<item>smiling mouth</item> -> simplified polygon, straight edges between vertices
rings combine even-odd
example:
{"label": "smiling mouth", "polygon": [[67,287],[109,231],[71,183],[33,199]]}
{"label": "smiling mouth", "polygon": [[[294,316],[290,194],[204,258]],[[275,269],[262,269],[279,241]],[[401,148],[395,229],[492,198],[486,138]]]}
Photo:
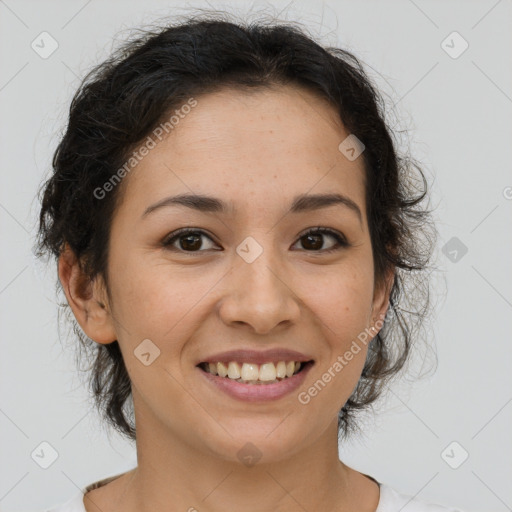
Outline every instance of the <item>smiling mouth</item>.
{"label": "smiling mouth", "polygon": [[314,360],[304,362],[288,361],[270,362],[259,365],[257,364],[232,361],[228,362],[202,362],[196,366],[203,371],[209,373],[219,378],[223,378],[246,384],[260,385],[273,384],[291,378],[304,370],[305,368],[314,365]]}

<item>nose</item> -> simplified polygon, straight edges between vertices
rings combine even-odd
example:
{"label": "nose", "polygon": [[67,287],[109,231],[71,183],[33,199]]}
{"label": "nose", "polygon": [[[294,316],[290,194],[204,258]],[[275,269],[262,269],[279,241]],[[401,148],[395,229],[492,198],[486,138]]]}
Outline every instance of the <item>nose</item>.
{"label": "nose", "polygon": [[300,312],[300,299],[292,288],[288,276],[282,265],[277,265],[276,260],[266,255],[271,251],[264,251],[253,263],[248,263],[242,259],[236,262],[228,277],[229,283],[220,305],[219,310],[220,317],[225,324],[231,327],[235,325],[248,325],[255,334],[267,334],[281,324],[290,326],[298,320]]}

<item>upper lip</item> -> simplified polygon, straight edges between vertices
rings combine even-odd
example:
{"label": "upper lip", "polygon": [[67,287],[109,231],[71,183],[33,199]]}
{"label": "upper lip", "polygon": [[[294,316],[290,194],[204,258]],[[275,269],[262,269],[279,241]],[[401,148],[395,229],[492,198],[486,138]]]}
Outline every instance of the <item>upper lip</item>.
{"label": "upper lip", "polygon": [[308,356],[296,351],[283,348],[276,348],[263,351],[258,351],[247,349],[232,350],[214,354],[206,357],[197,363],[210,362],[214,363],[219,362],[231,362],[229,361],[243,362],[261,365],[268,362],[293,361],[306,362],[312,360],[312,357]]}

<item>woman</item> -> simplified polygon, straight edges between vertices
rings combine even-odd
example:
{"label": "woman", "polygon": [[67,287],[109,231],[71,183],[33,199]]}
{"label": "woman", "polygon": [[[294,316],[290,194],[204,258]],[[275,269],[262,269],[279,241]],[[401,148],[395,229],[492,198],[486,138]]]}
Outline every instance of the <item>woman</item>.
{"label": "woman", "polygon": [[421,169],[397,154],[382,113],[381,99],[356,58],[342,49],[324,49],[295,26],[243,25],[211,17],[168,26],[127,43],[86,77],[72,102],[67,130],[53,158],[54,175],[44,184],[39,231],[39,255],[48,252],[56,256],[60,283],[77,324],[80,342],[97,347],[91,382],[97,404],[107,421],[136,443],[138,464],[133,470],[92,484],[55,511],[291,511],[344,510],[368,512],[444,510],[456,509],[422,503],[339,461],[337,445],[358,430],[355,413],[371,405],[408,359],[415,324],[397,305],[407,283],[417,280],[416,306],[427,301],[420,285],[432,248],[419,240],[431,227],[430,211],[420,208],[427,188],[415,196],[411,174],[415,169],[426,187]]}

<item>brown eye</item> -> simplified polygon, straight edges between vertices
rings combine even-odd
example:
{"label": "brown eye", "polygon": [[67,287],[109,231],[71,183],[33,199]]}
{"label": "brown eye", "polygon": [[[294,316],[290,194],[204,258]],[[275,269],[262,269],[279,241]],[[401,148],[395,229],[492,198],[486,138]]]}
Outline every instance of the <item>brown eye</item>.
{"label": "brown eye", "polygon": [[[317,252],[322,253],[335,251],[350,245],[342,234],[330,229],[324,228],[314,228],[303,234],[299,239],[304,249],[309,252]],[[170,234],[162,243],[165,248],[169,250],[188,253],[201,252],[212,250],[211,246],[204,249],[202,239],[203,237],[213,243],[211,237],[201,230],[184,228]],[[334,246],[323,248],[326,236],[335,242]]]}
{"label": "brown eye", "polygon": [[202,245],[201,238],[202,235],[194,234],[187,235],[183,235],[178,238],[180,242],[180,248],[186,250],[190,250],[194,251],[200,249],[201,245]]}
{"label": "brown eye", "polygon": [[[299,238],[302,240],[302,245],[307,251],[320,252],[330,252],[349,245],[344,237],[338,232],[325,228],[315,228],[308,231]],[[336,244],[332,247],[323,249],[325,235],[336,241]]]}
{"label": "brown eye", "polygon": [[[212,239],[202,231],[187,229],[183,229],[176,232],[172,233],[170,239],[168,236],[162,243],[163,246],[171,250],[176,250],[186,252],[201,252],[201,248],[203,244],[202,237],[204,237],[210,240]],[[175,242],[179,243],[177,248]]]}

